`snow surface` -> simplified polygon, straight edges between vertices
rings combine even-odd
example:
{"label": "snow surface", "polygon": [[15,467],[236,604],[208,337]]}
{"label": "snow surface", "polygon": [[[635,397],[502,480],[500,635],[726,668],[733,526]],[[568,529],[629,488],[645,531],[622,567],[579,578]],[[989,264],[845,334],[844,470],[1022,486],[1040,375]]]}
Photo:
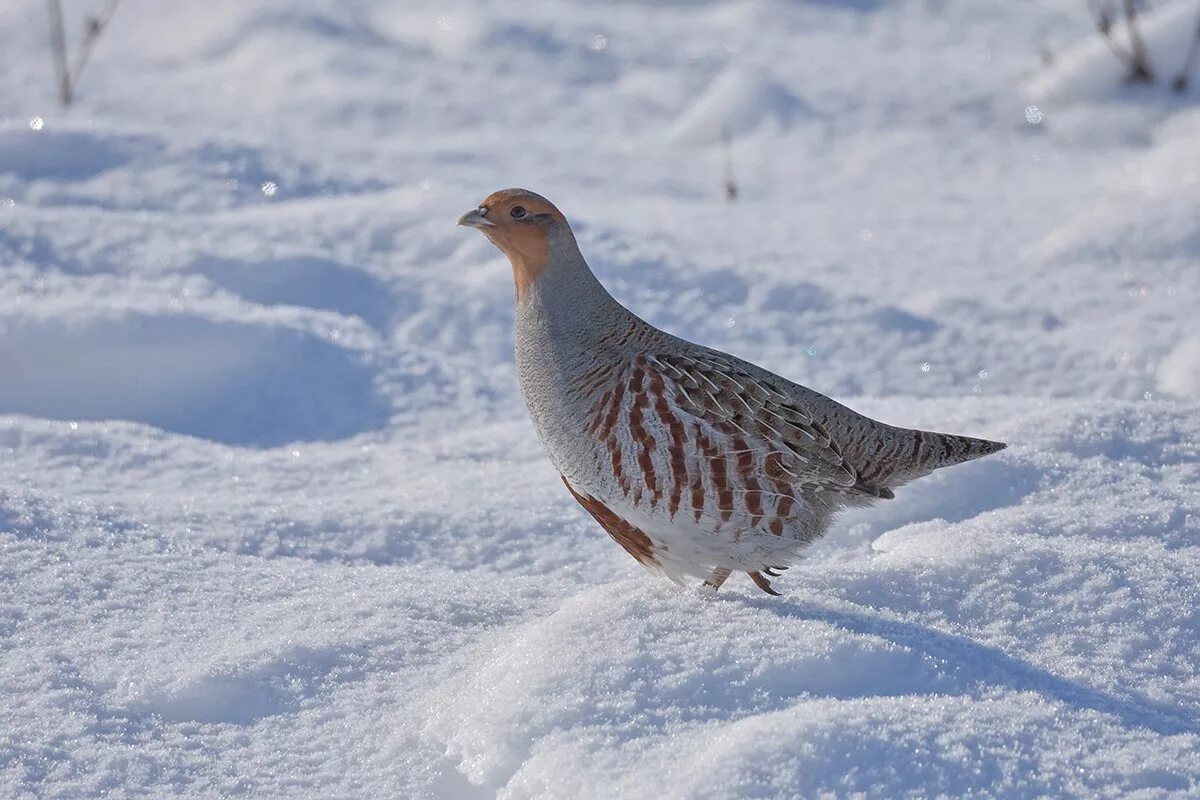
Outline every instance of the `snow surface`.
{"label": "snow surface", "polygon": [[[1200,164],[1197,96],[1122,86],[1079,1],[783,0],[721,4],[287,2],[126,0],[99,44],[69,114],[55,107],[41,3],[0,5],[0,797],[780,798],[830,796],[1184,797],[1200,794]],[[510,270],[484,239],[452,222],[493,190],[515,184],[541,191],[561,204],[602,281],[639,313],[675,332],[751,359],[888,421],[1007,440],[1008,451],[904,487],[895,500],[849,515],[765,596],[737,575],[713,598],[648,578],[570,499],[541,453],[514,383]],[[1176,1],[1147,20],[1147,38],[1173,46],[1195,3]],[[731,129],[739,202],[722,201],[720,128]],[[87,4],[65,3],[76,35]]]}

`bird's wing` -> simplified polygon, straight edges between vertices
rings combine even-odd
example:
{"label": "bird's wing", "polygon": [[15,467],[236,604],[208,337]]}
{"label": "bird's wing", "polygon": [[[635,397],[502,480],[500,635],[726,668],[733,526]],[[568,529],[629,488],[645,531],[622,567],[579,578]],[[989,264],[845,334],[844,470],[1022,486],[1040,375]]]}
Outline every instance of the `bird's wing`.
{"label": "bird's wing", "polygon": [[[703,423],[720,435],[720,441],[732,451],[754,450],[761,459],[761,467],[772,482],[784,483],[796,489],[889,498],[893,495],[886,487],[877,487],[863,481],[854,467],[843,456],[839,445],[824,427],[790,398],[729,360],[721,358],[715,353],[702,352],[694,354],[656,354],[648,358],[649,365],[661,373],[665,384],[671,387],[675,405],[679,411]],[[730,460],[736,460],[739,452],[729,452]]]}

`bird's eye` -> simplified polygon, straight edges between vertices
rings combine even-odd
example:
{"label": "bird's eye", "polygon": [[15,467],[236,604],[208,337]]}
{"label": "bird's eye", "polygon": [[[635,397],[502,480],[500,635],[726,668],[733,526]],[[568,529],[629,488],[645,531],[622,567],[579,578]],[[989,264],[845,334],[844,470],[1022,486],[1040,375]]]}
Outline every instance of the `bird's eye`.
{"label": "bird's eye", "polygon": [[510,216],[515,219],[519,219],[523,218],[526,214],[526,209],[522,206],[517,205],[513,207],[510,211]]}

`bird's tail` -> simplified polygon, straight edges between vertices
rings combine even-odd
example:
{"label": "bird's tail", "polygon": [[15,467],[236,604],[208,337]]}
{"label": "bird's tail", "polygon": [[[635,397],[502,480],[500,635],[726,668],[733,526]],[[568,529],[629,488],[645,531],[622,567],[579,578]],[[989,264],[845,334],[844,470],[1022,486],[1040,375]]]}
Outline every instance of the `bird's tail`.
{"label": "bird's tail", "polygon": [[908,433],[912,436],[911,453],[885,482],[889,486],[895,486],[925,475],[937,469],[962,463],[998,452],[1008,447],[1005,443],[965,436],[926,431],[914,430]]}

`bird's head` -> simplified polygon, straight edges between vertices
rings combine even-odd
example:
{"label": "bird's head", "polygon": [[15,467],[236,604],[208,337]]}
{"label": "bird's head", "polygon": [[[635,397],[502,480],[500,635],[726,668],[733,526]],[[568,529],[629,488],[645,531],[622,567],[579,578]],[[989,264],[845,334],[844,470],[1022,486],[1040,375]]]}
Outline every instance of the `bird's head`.
{"label": "bird's head", "polygon": [[[565,218],[552,203],[539,195],[527,190],[514,188],[498,191],[490,195],[476,208],[462,215],[457,224],[479,229],[498,248],[508,257],[512,265],[518,296],[543,273],[552,260],[559,256],[573,255],[577,250],[570,228]],[[565,252],[556,252],[564,248],[571,248]]]}

